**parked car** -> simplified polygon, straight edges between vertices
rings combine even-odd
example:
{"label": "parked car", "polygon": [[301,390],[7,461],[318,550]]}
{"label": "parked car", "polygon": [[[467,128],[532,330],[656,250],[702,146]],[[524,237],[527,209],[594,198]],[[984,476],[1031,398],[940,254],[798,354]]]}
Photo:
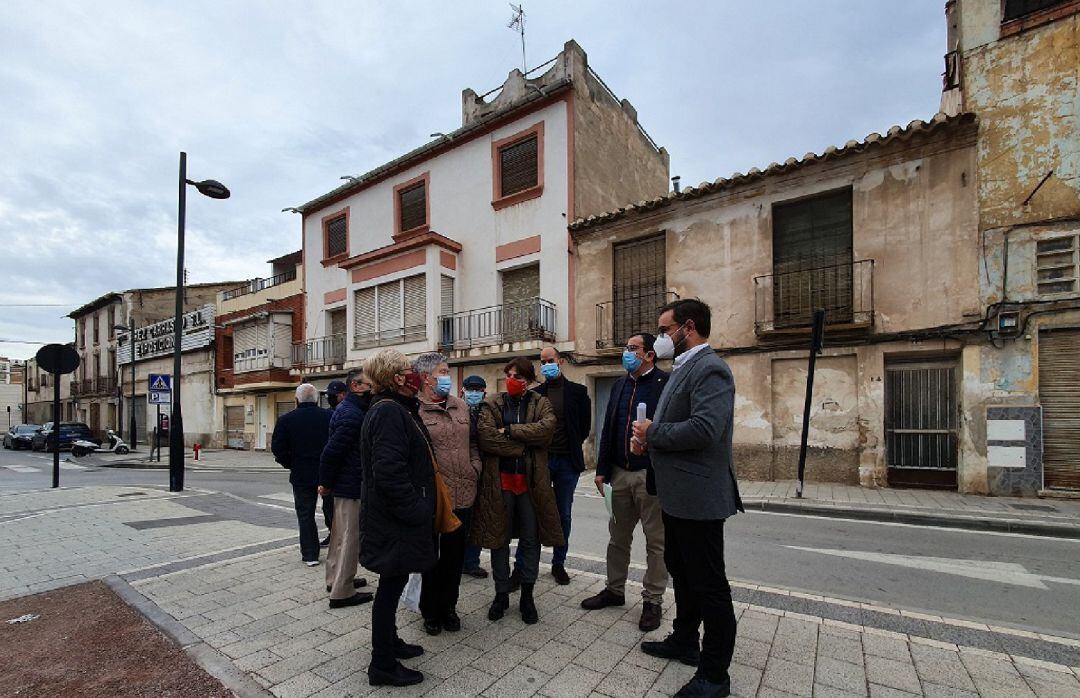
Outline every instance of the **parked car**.
{"label": "parked car", "polygon": [[59,442],[59,450],[70,449],[72,443],[79,440],[85,440],[92,441],[100,445],[101,441],[94,436],[87,424],[80,422],[61,422],[59,426],[59,439],[54,432],[53,423],[48,422],[33,437],[32,448],[36,451],[52,451],[57,449],[57,442]]}
{"label": "parked car", "polygon": [[5,434],[3,438],[3,447],[6,449],[12,449],[16,450],[24,448],[28,449],[32,447],[33,435],[42,428],[40,425],[30,424],[19,424],[11,427]]}

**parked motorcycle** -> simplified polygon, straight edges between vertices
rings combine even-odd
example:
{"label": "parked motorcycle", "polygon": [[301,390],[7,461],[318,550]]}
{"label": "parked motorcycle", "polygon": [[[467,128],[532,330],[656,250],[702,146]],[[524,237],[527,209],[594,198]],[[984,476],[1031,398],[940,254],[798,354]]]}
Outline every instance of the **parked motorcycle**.
{"label": "parked motorcycle", "polygon": [[107,431],[107,441],[100,446],[91,441],[85,440],[76,441],[72,444],[71,451],[73,456],[78,457],[82,457],[94,453],[114,453],[120,455],[125,455],[130,453],[130,447],[111,429]]}

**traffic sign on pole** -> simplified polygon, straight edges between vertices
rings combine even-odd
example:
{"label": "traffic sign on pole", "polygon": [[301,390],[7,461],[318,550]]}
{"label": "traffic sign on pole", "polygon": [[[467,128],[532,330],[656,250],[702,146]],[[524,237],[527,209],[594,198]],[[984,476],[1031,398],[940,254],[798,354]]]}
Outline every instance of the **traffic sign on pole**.
{"label": "traffic sign on pole", "polygon": [[148,403],[157,405],[171,403],[171,375],[167,374],[149,374],[148,379]]}

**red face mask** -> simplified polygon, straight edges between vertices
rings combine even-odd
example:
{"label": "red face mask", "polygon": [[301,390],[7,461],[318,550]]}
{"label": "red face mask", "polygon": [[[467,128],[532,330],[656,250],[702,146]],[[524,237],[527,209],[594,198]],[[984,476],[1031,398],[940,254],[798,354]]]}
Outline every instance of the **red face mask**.
{"label": "red face mask", "polygon": [[423,374],[417,373],[404,374],[404,385],[410,389],[415,393],[419,393],[423,384],[424,380]]}
{"label": "red face mask", "polygon": [[512,397],[516,398],[522,396],[526,390],[528,382],[523,379],[514,377],[508,377],[506,380],[507,393]]}

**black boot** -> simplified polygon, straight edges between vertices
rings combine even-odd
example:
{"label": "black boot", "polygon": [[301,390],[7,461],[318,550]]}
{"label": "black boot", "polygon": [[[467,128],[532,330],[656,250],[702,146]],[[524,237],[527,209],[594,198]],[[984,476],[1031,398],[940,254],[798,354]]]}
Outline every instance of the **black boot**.
{"label": "black boot", "polygon": [[519,604],[519,608],[523,621],[527,624],[536,624],[538,621],[538,614],[533,597],[534,584],[530,583],[522,583],[521,588],[521,594]]}
{"label": "black boot", "polygon": [[488,619],[491,621],[496,621],[502,618],[509,605],[509,594],[506,592],[497,592],[495,598],[490,607],[488,613]]}

